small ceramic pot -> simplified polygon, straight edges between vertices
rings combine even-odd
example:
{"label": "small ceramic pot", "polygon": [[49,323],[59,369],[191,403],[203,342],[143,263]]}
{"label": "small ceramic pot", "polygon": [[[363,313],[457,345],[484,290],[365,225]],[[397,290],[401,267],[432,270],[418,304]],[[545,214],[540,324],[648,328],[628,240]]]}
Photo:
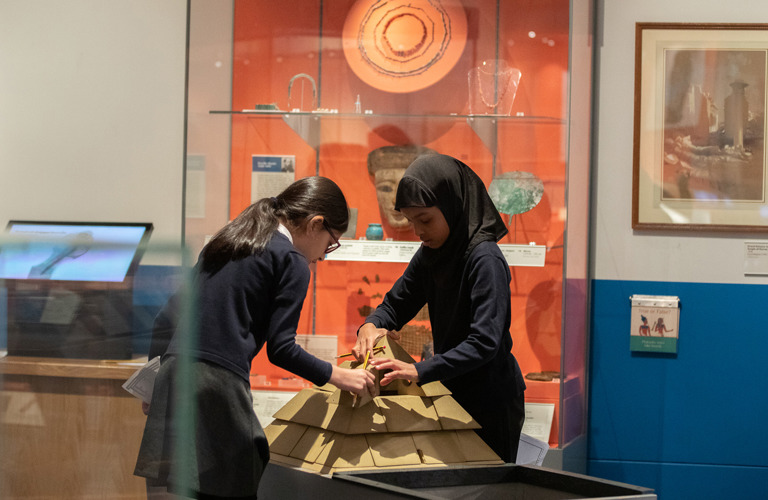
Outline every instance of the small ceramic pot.
{"label": "small ceramic pot", "polygon": [[367,227],[365,235],[367,240],[383,240],[383,229],[381,224],[375,223],[371,223]]}

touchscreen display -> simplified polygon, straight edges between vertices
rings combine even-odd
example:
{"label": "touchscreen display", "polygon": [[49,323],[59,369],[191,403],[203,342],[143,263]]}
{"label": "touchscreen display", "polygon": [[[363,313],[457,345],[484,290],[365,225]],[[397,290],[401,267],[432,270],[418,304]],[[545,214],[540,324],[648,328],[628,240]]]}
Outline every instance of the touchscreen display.
{"label": "touchscreen display", "polygon": [[152,229],[152,223],[96,223],[62,222],[9,221],[0,248],[0,278],[11,279],[117,282],[122,282],[136,267]]}

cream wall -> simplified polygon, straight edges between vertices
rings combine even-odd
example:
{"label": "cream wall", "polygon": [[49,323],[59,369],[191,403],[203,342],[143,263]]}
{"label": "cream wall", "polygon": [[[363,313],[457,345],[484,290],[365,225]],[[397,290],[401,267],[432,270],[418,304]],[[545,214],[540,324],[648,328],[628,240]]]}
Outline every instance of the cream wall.
{"label": "cream wall", "polygon": [[9,219],[116,221],[154,222],[153,242],[181,243],[185,110],[186,0],[0,0],[0,223],[2,228]]}
{"label": "cream wall", "polygon": [[726,2],[719,0],[646,0],[642,2],[627,0],[598,0],[596,8],[596,101],[594,137],[593,218],[592,226],[594,279],[686,282],[741,283],[768,283],[768,278],[745,277],[743,273],[744,241],[765,240],[767,235],[733,234],[711,235],[687,235],[679,233],[633,233],[631,226],[631,207],[633,151],[634,87],[634,42],[636,22],[746,23],[768,21],[768,3],[763,0],[734,0]]}

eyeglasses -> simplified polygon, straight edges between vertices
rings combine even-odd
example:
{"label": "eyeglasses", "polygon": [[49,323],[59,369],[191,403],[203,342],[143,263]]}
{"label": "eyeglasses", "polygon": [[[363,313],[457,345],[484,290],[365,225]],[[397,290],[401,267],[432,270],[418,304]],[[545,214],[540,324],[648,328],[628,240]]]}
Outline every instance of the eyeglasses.
{"label": "eyeglasses", "polygon": [[323,219],[323,225],[330,235],[334,242],[334,243],[327,247],[325,253],[328,254],[338,249],[341,245],[341,244],[334,234],[326,219]]}

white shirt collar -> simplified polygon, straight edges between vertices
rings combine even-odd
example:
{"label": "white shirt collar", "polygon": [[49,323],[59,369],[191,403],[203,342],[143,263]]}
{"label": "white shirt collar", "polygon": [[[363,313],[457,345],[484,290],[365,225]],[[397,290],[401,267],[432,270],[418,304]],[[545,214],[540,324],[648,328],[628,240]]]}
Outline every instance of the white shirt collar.
{"label": "white shirt collar", "polygon": [[286,236],[293,245],[293,239],[291,234],[287,227],[280,223],[279,222],[277,229],[277,231]]}

